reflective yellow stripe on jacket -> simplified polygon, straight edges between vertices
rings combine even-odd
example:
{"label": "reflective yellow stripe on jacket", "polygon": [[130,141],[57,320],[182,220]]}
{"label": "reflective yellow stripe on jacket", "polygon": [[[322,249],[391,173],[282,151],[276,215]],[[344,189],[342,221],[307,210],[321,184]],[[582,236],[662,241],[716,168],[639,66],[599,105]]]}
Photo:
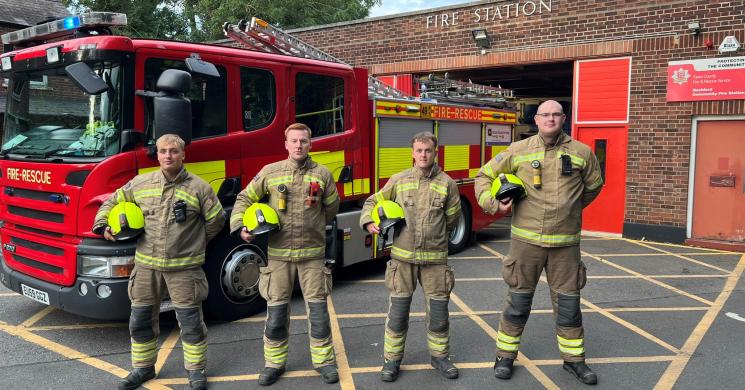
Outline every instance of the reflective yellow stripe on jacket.
{"label": "reflective yellow stripe on jacket", "polygon": [[567,235],[547,235],[533,232],[513,226],[511,226],[511,231],[514,236],[520,237],[537,243],[557,245],[558,244],[566,244],[566,245],[579,243],[580,239],[580,233]]}
{"label": "reflective yellow stripe on jacket", "polygon": [[268,255],[282,257],[298,259],[313,258],[317,258],[323,256],[325,253],[325,246],[316,247],[295,249],[288,249],[268,247]]}
{"label": "reflective yellow stripe on jacket", "polygon": [[442,261],[447,259],[447,251],[436,251],[430,252],[420,251],[414,252],[403,249],[394,245],[391,249],[391,254],[396,256],[396,258],[404,260],[432,261]]}

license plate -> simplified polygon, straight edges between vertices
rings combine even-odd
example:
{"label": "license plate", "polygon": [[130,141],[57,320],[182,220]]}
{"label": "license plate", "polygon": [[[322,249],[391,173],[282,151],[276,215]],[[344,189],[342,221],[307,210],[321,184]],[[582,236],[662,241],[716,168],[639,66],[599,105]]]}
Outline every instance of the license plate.
{"label": "license plate", "polygon": [[23,295],[31,299],[46,305],[50,305],[48,293],[28,286],[21,284],[22,292]]}

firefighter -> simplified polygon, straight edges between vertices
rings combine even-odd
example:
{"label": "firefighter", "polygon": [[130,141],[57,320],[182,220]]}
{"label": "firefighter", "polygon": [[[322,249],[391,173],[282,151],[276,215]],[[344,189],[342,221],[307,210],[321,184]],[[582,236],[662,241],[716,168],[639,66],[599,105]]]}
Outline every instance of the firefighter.
{"label": "firefighter", "polygon": [[118,389],[134,389],[155,376],[160,305],[166,291],[173,302],[180,327],[185,366],[192,389],[205,389],[207,385],[205,374],[207,345],[206,335],[207,331],[203,318],[201,304],[208,294],[208,282],[201,267],[204,262],[207,243],[223,228],[226,218],[222,207],[210,185],[200,178],[184,169],[184,141],[176,135],[166,133],[155,142],[160,170],[139,175],[117,190],[102,205],[96,215],[93,230],[111,242],[116,240],[107,221],[110,211],[120,202],[132,202],[140,208],[144,217],[144,231],[137,241],[133,270],[130,276],[128,289],[131,302],[130,323],[132,370],[118,385]]}
{"label": "firefighter", "polygon": [[[511,377],[523,330],[530,314],[534,292],[542,272],[546,271],[555,317],[558,347],[564,361],[563,368],[585,384],[593,385],[597,383],[597,377],[585,363],[584,335],[580,305],[580,289],[586,284],[586,269],[580,258],[580,238],[582,210],[596,198],[603,184],[599,162],[589,147],[573,139],[561,130],[566,117],[559,102],[549,100],[540,105],[535,116],[539,134],[511,145],[481,168],[475,180],[475,190],[479,205],[489,214],[512,212],[510,251],[503,265],[502,275],[509,288],[506,307],[503,312],[496,341],[497,353],[493,375],[505,380]],[[494,181],[502,179],[500,173],[513,174],[525,184],[526,197],[518,202],[513,198],[495,199],[491,188]]]}
{"label": "firefighter", "polygon": [[454,285],[453,268],[447,264],[449,233],[455,228],[461,212],[459,193],[456,183],[434,163],[437,152],[437,138],[431,132],[420,132],[411,139],[415,166],[391,177],[382,189],[368,198],[364,205],[360,222],[361,227],[372,234],[381,233],[380,226],[371,217],[371,210],[384,205],[384,201],[393,201],[403,209],[405,223],[395,228],[391,258],[388,263],[385,278],[386,285],[389,290],[389,309],[385,325],[384,342],[384,362],[381,372],[381,379],[386,382],[396,381],[403,356],[408,326],[411,301],[418,281],[425,294],[427,339],[431,358],[431,365],[447,378],[456,379],[460,372],[449,359],[449,297]]}
{"label": "firefighter", "polygon": [[260,268],[259,292],[267,302],[267,314],[264,333],[264,350],[265,366],[259,375],[258,383],[265,386],[273,384],[284,373],[288,355],[290,301],[296,279],[298,279],[303,294],[308,321],[311,357],[314,368],[326,383],[338,382],[338,374],[333,346],[327,302],[332,286],[332,271],[325,261],[326,225],[332,222],[339,209],[339,198],[334,180],[328,169],[312,160],[308,155],[311,148],[311,129],[303,123],[294,123],[285,129],[285,147],[289,155],[287,159],[264,166],[261,170],[238,196],[230,220],[230,231],[249,243],[255,236],[244,224],[244,214],[249,206],[264,199],[279,215],[279,230],[269,234],[268,266]]}

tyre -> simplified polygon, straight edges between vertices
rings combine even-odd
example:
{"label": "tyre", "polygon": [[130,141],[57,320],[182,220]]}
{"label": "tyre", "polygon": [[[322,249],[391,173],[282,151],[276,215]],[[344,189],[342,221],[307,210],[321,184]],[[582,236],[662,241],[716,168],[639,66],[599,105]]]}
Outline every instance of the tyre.
{"label": "tyre", "polygon": [[468,245],[470,240],[472,223],[471,208],[465,198],[461,197],[461,213],[456,226],[449,236],[448,254],[454,254],[460,252]]}
{"label": "tyre", "polygon": [[264,310],[266,303],[259,293],[259,264],[266,262],[266,242],[258,242],[246,243],[233,237],[221,234],[214,244],[210,245],[204,269],[209,283],[209,296],[203,303],[203,307],[206,317],[213,320],[231,321],[250,316]]}

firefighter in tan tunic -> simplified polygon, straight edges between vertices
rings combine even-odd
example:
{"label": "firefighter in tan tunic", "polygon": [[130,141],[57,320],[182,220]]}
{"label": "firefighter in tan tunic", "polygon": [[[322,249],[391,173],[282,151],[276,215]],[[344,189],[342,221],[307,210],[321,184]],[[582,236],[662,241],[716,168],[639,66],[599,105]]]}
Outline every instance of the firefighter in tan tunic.
{"label": "firefighter in tan tunic", "polygon": [[359,225],[373,235],[380,233],[380,228],[371,216],[371,211],[384,201],[393,201],[404,210],[405,224],[395,227],[395,235],[385,276],[385,283],[390,292],[388,313],[385,325],[384,344],[384,362],[380,378],[387,382],[395,381],[398,377],[403,356],[408,327],[410,307],[417,282],[422,286],[426,301],[426,316],[427,340],[431,358],[431,365],[447,378],[454,379],[460,374],[449,358],[449,320],[448,303],[454,284],[453,269],[447,264],[449,233],[456,227],[461,211],[458,186],[434,161],[437,154],[437,139],[432,133],[424,132],[415,135],[412,141],[413,155],[415,166],[391,177],[382,189],[368,198],[364,205]]}
{"label": "firefighter in tan tunic", "polygon": [[336,383],[338,378],[327,304],[327,299],[332,287],[331,270],[325,266],[325,228],[336,216],[339,206],[339,198],[333,177],[327,168],[313,161],[308,155],[311,145],[311,129],[304,124],[298,123],[289,126],[285,131],[285,147],[289,154],[286,160],[266,165],[238,196],[230,218],[231,233],[240,235],[244,241],[251,241],[254,237],[243,224],[244,213],[254,203],[264,201],[278,213],[280,230],[269,234],[268,265],[261,268],[259,290],[261,295],[267,302],[267,313],[264,336],[264,350],[265,366],[258,378],[259,385],[271,385],[284,373],[288,354],[288,348],[290,309],[289,304],[296,279],[298,279],[304,297],[309,326],[310,349],[313,366],[326,383]]}
{"label": "firefighter in tan tunic", "polygon": [[[502,276],[509,287],[506,307],[503,312],[497,337],[497,355],[494,370],[496,378],[507,379],[511,377],[523,330],[529,316],[536,286],[545,268],[555,315],[558,348],[564,361],[563,368],[571,373],[583,383],[593,385],[597,383],[597,377],[585,363],[584,335],[580,305],[580,290],[586,283],[585,265],[580,260],[580,239],[582,210],[596,198],[603,184],[599,162],[589,147],[573,139],[562,131],[565,118],[561,105],[555,101],[546,101],[539,106],[535,118],[539,134],[513,144],[482,167],[476,177],[475,190],[479,205],[489,214],[512,212],[510,252],[503,264]],[[515,199],[496,200],[490,191],[493,182],[500,179],[500,174],[513,174],[523,181],[527,196],[519,202]]]}
{"label": "firefighter in tan tunic", "polygon": [[137,176],[115,192],[100,208],[96,215],[93,230],[111,241],[115,241],[108,220],[109,213],[119,202],[132,202],[138,206],[144,217],[144,232],[137,242],[134,268],[131,274],[128,288],[131,305],[130,322],[132,372],[118,384],[118,389],[136,389],[144,382],[155,377],[160,304],[166,292],[170,295],[180,327],[185,366],[191,389],[204,389],[207,385],[205,374],[207,343],[201,305],[208,293],[208,282],[201,267],[205,260],[205,252],[208,241],[217,235],[225,223],[225,213],[211,186],[200,178],[184,169],[184,141],[176,135],[166,134],[157,139],[156,146],[160,169]]}

